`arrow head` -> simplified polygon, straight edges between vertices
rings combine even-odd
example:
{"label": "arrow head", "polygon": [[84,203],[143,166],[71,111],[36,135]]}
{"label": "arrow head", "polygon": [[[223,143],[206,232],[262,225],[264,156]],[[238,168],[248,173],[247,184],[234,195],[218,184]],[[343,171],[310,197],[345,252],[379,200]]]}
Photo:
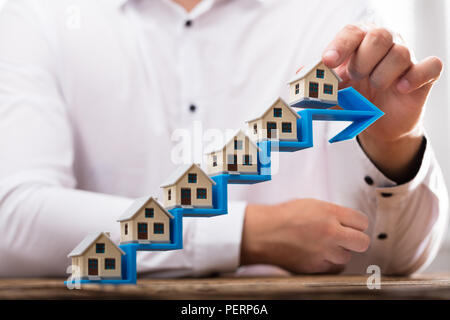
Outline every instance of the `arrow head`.
{"label": "arrow head", "polygon": [[340,107],[346,111],[346,121],[353,121],[353,123],[334,137],[328,141],[331,143],[352,139],[354,138],[385,114],[368,100],[353,88],[349,87],[338,92],[338,102]]}

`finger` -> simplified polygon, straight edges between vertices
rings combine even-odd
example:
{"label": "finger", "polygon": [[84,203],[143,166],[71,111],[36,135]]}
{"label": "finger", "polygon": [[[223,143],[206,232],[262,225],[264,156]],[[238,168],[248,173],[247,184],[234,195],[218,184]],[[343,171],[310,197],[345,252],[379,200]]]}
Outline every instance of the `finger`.
{"label": "finger", "polygon": [[349,61],[350,61],[350,58],[349,58],[336,68],[334,70],[339,76],[342,80],[343,81],[339,82],[339,89],[342,89],[348,87],[350,84],[352,79],[351,78],[349,75],[347,70]]}
{"label": "finger", "polygon": [[342,226],[349,227],[355,229],[359,231],[363,231],[367,230],[369,223],[368,217],[364,214],[363,213],[356,210],[346,208],[346,210],[342,210],[338,218],[338,219]]}
{"label": "finger", "polygon": [[408,71],[397,84],[397,90],[401,93],[406,94],[416,90],[422,87],[427,84],[431,83],[435,81],[439,78],[443,68],[443,63],[439,58],[435,57],[430,57],[417,64],[412,66]]}
{"label": "finger", "polygon": [[370,76],[370,82],[373,87],[380,90],[384,90],[388,88],[412,66],[411,56],[409,49],[401,45],[395,44],[390,50],[386,56],[378,65],[375,69]]}
{"label": "finger", "polygon": [[354,25],[348,25],[340,31],[336,36],[334,40],[330,43],[326,49],[323,54],[323,61],[327,67],[331,68],[335,68],[341,64],[349,58],[356,50],[364,39],[365,33],[362,29]]}
{"label": "finger", "polygon": [[351,228],[343,227],[339,230],[337,237],[337,244],[345,249],[356,252],[365,252],[368,248],[370,243],[370,239],[367,235],[360,231]]}
{"label": "finger", "polygon": [[369,221],[367,216],[361,212],[353,209],[340,206],[334,204],[330,204],[331,208],[340,224],[346,227],[349,227],[361,231],[365,231],[368,227]]}
{"label": "finger", "polygon": [[368,77],[379,63],[388,53],[393,46],[393,36],[388,30],[379,28],[381,29],[374,29],[368,32],[356,52],[352,57],[348,65],[348,73],[353,80],[360,80]]}
{"label": "finger", "polygon": [[338,246],[327,252],[325,258],[329,261],[334,264],[341,265],[345,265],[349,263],[351,259],[351,253],[347,250],[341,247]]}

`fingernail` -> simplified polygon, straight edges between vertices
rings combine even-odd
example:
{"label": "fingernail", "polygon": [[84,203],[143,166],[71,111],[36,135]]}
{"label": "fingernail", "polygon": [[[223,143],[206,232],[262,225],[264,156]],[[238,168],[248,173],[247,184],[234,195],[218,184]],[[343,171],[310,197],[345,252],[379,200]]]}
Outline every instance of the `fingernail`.
{"label": "fingernail", "polygon": [[337,50],[331,49],[333,50],[329,50],[324,53],[323,58],[336,62],[338,61],[340,56]]}
{"label": "fingernail", "polygon": [[411,87],[410,82],[406,79],[401,79],[397,85],[397,89],[401,92],[405,92],[403,93],[409,92],[409,91]]}

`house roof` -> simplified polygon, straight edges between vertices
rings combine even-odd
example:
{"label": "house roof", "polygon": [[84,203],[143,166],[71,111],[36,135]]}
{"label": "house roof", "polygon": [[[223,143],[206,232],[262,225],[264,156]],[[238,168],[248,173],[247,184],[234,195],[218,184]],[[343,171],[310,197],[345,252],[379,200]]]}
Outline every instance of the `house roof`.
{"label": "house roof", "polygon": [[122,253],[120,254],[125,254],[125,252],[118,247],[110,238],[105,232],[97,232],[87,236],[69,253],[68,257],[80,256],[81,255],[102,235],[103,235]]}
{"label": "house roof", "polygon": [[[320,60],[320,61],[309,64],[302,68],[289,82],[289,84],[290,84],[305,77],[312,71],[320,64],[322,63],[322,60]],[[331,71],[333,75],[337,78],[340,83],[342,80],[336,72],[332,69],[325,66],[325,68],[326,68]]]}
{"label": "house roof", "polygon": [[238,129],[231,135],[229,139],[227,139],[225,143],[221,143],[221,141],[215,144],[213,144],[207,148],[206,152],[204,153],[209,154],[219,151],[220,151],[228,145],[237,135],[241,134],[245,135],[243,136],[248,139],[252,145],[253,145],[258,149],[256,150],[260,150],[260,149],[257,144],[254,143],[242,130]]}
{"label": "house roof", "polygon": [[251,119],[246,121],[246,123],[253,121],[258,120],[264,117],[274,105],[281,101],[284,106],[292,113],[298,118],[300,117],[296,111],[292,108],[281,98],[277,98],[270,106],[270,107],[265,110],[262,114],[256,116]]}
{"label": "house roof", "polygon": [[198,165],[194,164],[186,164],[180,166],[162,183],[160,187],[164,187],[171,186],[177,183],[186,172],[190,170],[193,166],[197,167],[200,171],[202,173],[207,177],[209,181],[211,181],[213,185],[216,185],[215,181],[210,178]]}
{"label": "house roof", "polygon": [[173,219],[174,217],[161,205],[157,199],[152,197],[153,196],[145,196],[147,197],[142,197],[135,200],[129,208],[121,215],[117,221],[119,222],[129,220],[133,218],[146,204],[153,200],[157,205],[169,218]]}

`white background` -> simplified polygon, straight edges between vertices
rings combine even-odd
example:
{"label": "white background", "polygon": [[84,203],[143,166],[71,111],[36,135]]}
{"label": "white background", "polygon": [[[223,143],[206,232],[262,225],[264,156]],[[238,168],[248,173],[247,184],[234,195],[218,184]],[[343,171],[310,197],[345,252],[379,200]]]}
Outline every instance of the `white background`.
{"label": "white background", "polygon": [[[360,0],[363,1],[371,1],[373,6],[381,15],[386,26],[400,33],[414,51],[418,61],[430,55],[439,56],[448,68],[445,68],[441,79],[434,88],[427,105],[427,111],[425,120],[427,131],[434,148],[449,187],[450,185],[450,130],[448,125],[450,121],[450,107],[449,103],[450,93],[450,79],[449,75],[450,61],[450,41],[446,40],[450,38],[450,0]],[[450,232],[448,232],[447,240],[434,263],[430,266],[429,271],[450,271]],[[1,7],[6,0],[0,0]]]}

